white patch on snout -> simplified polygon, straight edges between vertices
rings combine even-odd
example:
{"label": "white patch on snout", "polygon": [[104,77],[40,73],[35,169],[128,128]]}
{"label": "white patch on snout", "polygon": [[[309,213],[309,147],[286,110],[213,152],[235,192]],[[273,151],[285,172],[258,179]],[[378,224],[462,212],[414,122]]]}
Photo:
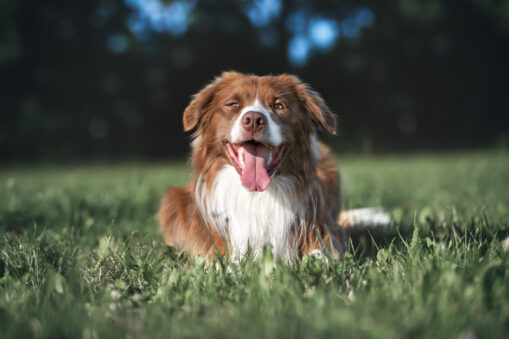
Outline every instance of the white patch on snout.
{"label": "white patch on snout", "polygon": [[244,115],[245,114],[250,111],[255,111],[261,113],[265,118],[267,123],[266,127],[268,130],[268,141],[272,146],[276,147],[280,146],[283,141],[281,130],[280,126],[272,119],[272,113],[262,105],[261,105],[259,101],[257,97],[255,101],[252,105],[244,107],[241,112],[239,116],[235,122],[231,131],[231,143],[238,143],[243,141],[242,133],[242,129],[241,122]]}

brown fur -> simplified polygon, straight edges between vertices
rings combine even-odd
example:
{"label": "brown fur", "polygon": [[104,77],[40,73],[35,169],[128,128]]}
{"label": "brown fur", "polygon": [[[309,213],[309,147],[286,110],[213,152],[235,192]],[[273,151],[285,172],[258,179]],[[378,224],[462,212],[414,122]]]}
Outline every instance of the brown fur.
{"label": "brown fur", "polygon": [[[194,254],[202,254],[209,258],[216,254],[224,255],[229,249],[228,239],[222,239],[207,216],[202,215],[197,206],[195,194],[196,185],[203,185],[199,180],[203,180],[206,192],[210,192],[213,180],[218,172],[230,162],[222,142],[228,138],[232,126],[242,107],[249,104],[257,97],[265,107],[270,107],[276,98],[285,103],[285,109],[275,113],[274,120],[281,126],[287,153],[276,173],[291,178],[299,189],[295,198],[305,202],[306,207],[305,220],[306,227],[301,234],[296,234],[295,240],[298,245],[299,256],[332,243],[336,257],[344,253],[346,240],[342,230],[337,222],[339,214],[339,181],[338,170],[326,147],[319,142],[320,159],[313,159],[309,137],[320,126],[330,133],[335,133],[335,118],[320,96],[293,76],[287,75],[258,77],[227,71],[198,93],[184,112],[183,121],[185,131],[195,130],[191,162],[193,178],[190,184],[183,188],[171,188],[162,200],[159,215],[161,229],[167,244],[179,247]],[[235,100],[241,107],[224,106],[228,100]]]}

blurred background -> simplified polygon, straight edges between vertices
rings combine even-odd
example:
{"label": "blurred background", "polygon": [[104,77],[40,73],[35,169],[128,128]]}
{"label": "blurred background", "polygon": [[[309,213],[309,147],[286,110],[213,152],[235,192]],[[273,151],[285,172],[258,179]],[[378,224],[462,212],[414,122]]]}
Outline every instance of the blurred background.
{"label": "blurred background", "polygon": [[432,151],[486,148],[509,148],[509,0],[325,0],[321,1],[301,0],[188,0],[140,0],[56,1],[0,0],[0,161],[4,163],[40,161],[98,159],[167,159],[184,157],[188,152],[189,136],[182,132],[181,115],[191,96],[224,70],[263,74],[288,72],[296,74],[319,91],[339,118],[339,135],[327,140],[337,151],[370,153]]}

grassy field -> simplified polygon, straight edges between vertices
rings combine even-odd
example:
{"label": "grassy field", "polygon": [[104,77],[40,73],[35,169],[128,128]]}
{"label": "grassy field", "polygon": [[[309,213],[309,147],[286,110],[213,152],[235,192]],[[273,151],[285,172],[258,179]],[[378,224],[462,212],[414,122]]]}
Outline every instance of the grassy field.
{"label": "grassy field", "polygon": [[393,214],[396,226],[353,235],[351,252],[341,261],[323,261],[307,256],[302,261],[275,265],[267,252],[257,261],[247,260],[238,265],[220,262],[214,267],[207,267],[201,258],[191,258],[165,246],[159,233],[156,217],[159,200],[168,185],[184,185],[189,178],[189,169],[184,163],[66,166],[43,166],[0,169],[0,337],[97,338],[159,338],[176,337],[239,338],[334,337],[357,338],[509,338],[509,253],[503,251],[502,242],[509,234],[509,153],[482,152],[465,154],[371,157],[342,157],[340,163],[343,175],[345,208],[381,206]]}

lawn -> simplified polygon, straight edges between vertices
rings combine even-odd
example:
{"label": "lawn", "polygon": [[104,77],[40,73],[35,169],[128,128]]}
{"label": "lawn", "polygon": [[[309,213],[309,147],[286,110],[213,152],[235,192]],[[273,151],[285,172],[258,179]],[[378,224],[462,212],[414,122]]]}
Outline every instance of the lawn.
{"label": "lawn", "polygon": [[159,233],[156,217],[159,200],[168,185],[184,185],[190,176],[186,163],[3,167],[0,173],[0,337],[97,338],[141,337],[294,338],[342,337],[349,338],[505,338],[509,337],[509,253],[503,251],[502,241],[509,235],[509,152],[476,152],[433,155],[395,156],[355,156],[337,157],[343,173],[344,208],[381,206],[394,215],[395,226],[353,234],[350,253],[340,261],[324,261],[306,256],[303,261],[275,265],[267,251],[258,261],[248,260],[236,265],[221,260],[214,266],[207,266],[201,257],[193,258],[165,246]]}

